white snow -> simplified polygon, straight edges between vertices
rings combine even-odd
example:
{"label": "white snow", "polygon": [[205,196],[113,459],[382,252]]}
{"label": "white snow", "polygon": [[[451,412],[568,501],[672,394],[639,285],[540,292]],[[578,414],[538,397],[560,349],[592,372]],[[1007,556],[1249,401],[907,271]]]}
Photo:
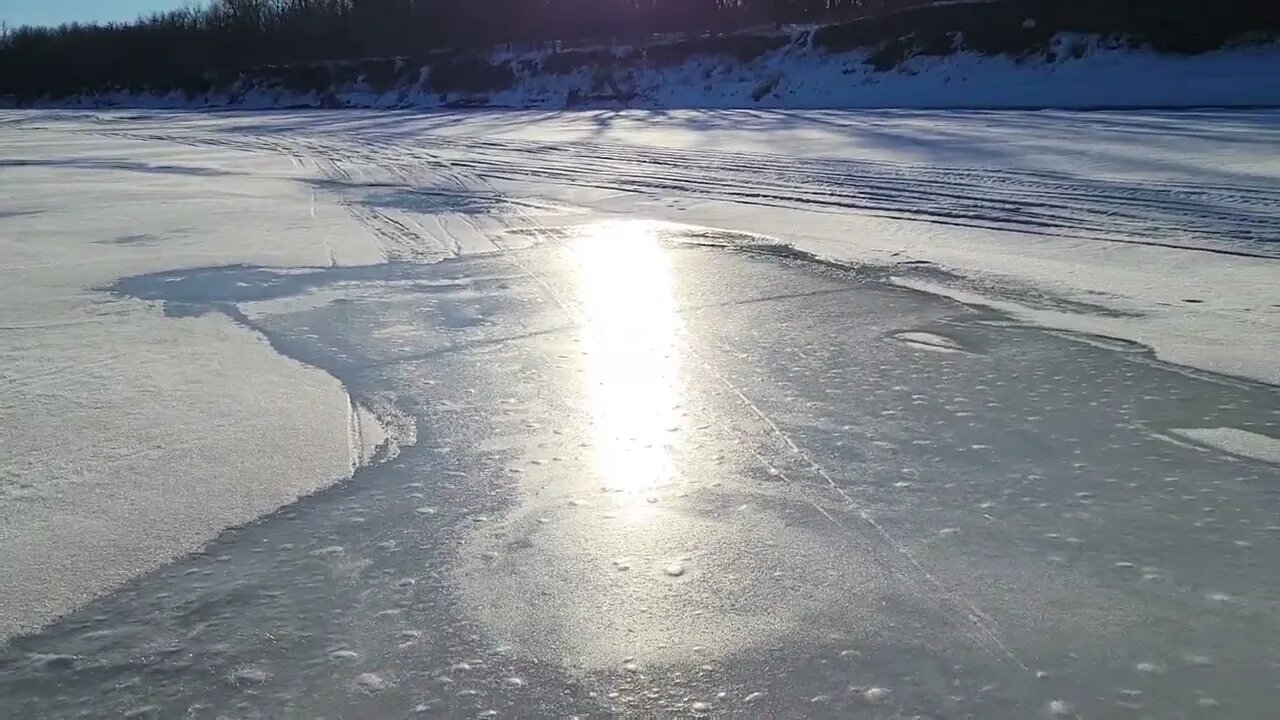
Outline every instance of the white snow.
{"label": "white snow", "polygon": [[1173,435],[1189,439],[1198,443],[1234,454],[1280,465],[1280,439],[1275,438],[1237,428],[1220,428],[1186,428],[1174,429],[1170,431]]}

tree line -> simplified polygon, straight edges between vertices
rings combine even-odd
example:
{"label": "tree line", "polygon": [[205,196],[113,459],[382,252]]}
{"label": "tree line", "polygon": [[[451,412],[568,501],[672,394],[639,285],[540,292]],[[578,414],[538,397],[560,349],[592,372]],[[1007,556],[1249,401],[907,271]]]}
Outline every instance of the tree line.
{"label": "tree line", "polygon": [[203,5],[154,14],[131,23],[67,24],[57,27],[21,27],[0,33],[0,94],[68,93],[109,86],[144,87],[174,79],[257,66],[295,64],[373,57],[416,56],[443,49],[472,49],[504,44],[641,41],[656,34],[720,32],[754,25],[805,22],[920,4],[923,0],[214,0]]}

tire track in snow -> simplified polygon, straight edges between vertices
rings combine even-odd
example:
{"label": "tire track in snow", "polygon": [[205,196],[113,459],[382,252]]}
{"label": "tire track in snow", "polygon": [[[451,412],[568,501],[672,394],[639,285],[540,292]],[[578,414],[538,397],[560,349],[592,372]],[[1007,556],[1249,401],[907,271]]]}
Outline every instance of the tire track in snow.
{"label": "tire track in snow", "polygon": [[[290,141],[277,137],[259,137],[248,135],[233,139],[195,135],[180,135],[111,130],[107,135],[159,142],[167,142],[202,148],[226,149],[249,152],[283,154],[299,169],[312,165],[328,180],[338,184],[358,185],[347,161],[358,161],[362,158],[307,138],[294,138]],[[367,204],[338,193],[337,203],[360,225],[371,233],[384,259],[390,262],[435,262],[459,253],[456,241],[453,252],[419,225],[417,231],[408,223]],[[329,266],[337,265],[331,249],[327,249]],[[409,179],[406,173],[402,170],[394,174],[404,181]]]}
{"label": "tire track in snow", "polygon": [[386,154],[402,165],[415,160],[437,166],[444,162],[453,181],[464,170],[474,177],[561,184],[640,194],[662,194],[824,212],[862,214],[899,220],[1006,231],[1062,238],[1142,245],[1252,257],[1280,258],[1280,191],[1216,183],[1189,185],[1158,181],[1083,180],[1073,175],[1015,170],[925,166],[877,161],[833,160],[598,143],[562,144],[490,139],[421,137],[410,146],[392,136],[373,133],[355,137],[369,141],[349,153],[373,164]]}
{"label": "tire track in snow", "polygon": [[[829,159],[593,142],[554,143],[502,138],[417,136],[406,142],[403,134],[355,130],[347,136],[306,134],[267,137],[194,128],[186,133],[107,130],[111,135],[244,150],[282,152],[282,147],[300,147],[338,168],[340,163],[378,169],[405,187],[440,186],[441,181],[469,193],[482,178],[604,189],[627,193],[712,200],[831,213],[851,213],[901,220],[1084,240],[1143,245],[1264,258],[1280,259],[1280,190],[1219,183],[1188,183],[1090,178],[1059,172],[939,166],[845,159]],[[349,174],[333,168],[338,180],[354,182]]]}
{"label": "tire track in snow", "polygon": [[[486,234],[476,222],[461,212],[428,212],[439,231],[429,230],[410,213],[384,211],[367,201],[352,198],[341,192],[336,192],[339,203],[351,217],[373,234],[385,259],[390,262],[434,262],[476,251],[462,242],[463,235],[484,239]],[[417,156],[417,162],[408,162],[392,157],[371,157],[344,146],[329,146],[304,139],[299,143],[331,182],[357,189],[386,186],[413,191],[427,186],[435,197],[473,198],[475,183],[457,172],[445,161]],[[441,177],[458,190],[452,192],[440,192],[438,187]],[[462,235],[452,230],[453,219],[459,220],[467,228]],[[377,181],[384,174],[390,179],[390,184]],[[490,243],[489,250],[497,249]]]}
{"label": "tire track in snow", "polygon": [[1280,257],[1280,191],[1231,185],[1081,179],[1077,176],[1004,169],[941,167],[870,161],[820,159],[591,143],[560,144],[486,139],[417,138],[413,147],[398,147],[390,137],[368,135],[369,145],[408,158],[432,145],[437,153],[457,153],[456,166],[486,177],[608,189],[641,194],[664,194],[821,211],[862,213],[899,219],[1082,239],[1159,246],[1262,257]]}

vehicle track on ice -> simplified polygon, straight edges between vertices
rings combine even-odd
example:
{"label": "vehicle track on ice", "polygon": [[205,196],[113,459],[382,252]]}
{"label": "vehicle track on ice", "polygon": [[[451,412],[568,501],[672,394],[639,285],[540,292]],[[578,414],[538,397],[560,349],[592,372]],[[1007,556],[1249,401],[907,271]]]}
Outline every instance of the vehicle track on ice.
{"label": "vehicle track on ice", "polygon": [[[1088,177],[1073,173],[924,165],[863,160],[809,158],[750,153],[592,142],[549,143],[501,138],[418,136],[407,142],[402,134],[358,130],[346,137],[312,134],[255,136],[250,128],[240,135],[204,130],[181,134],[126,131],[126,137],[258,151],[299,152],[317,159],[336,182],[360,182],[340,167],[379,168],[385,181],[410,187],[471,192],[493,180],[535,181],[539,184],[596,188],[641,195],[721,201],[831,213],[847,213],[942,225],[1009,231],[1068,239],[1157,246],[1254,257],[1280,258],[1280,190],[1223,183],[1188,183]],[[404,245],[404,234],[376,214],[356,219],[386,238],[392,256]]]}
{"label": "vehicle track on ice", "polygon": [[[435,262],[469,252],[493,250],[497,247],[484,247],[483,230],[465,214],[446,212],[414,213],[381,206],[357,195],[371,189],[404,188],[438,196],[448,196],[449,192],[438,192],[426,183],[449,177],[453,195],[461,196],[469,185],[438,162],[418,155],[413,164],[348,152],[347,148],[310,138],[247,135],[237,138],[126,131],[108,131],[101,134],[135,140],[172,143],[193,147],[286,155],[298,169],[311,169],[320,175],[320,192],[328,193],[353,220],[371,234],[385,260],[389,262]],[[425,227],[424,220],[435,227]]]}

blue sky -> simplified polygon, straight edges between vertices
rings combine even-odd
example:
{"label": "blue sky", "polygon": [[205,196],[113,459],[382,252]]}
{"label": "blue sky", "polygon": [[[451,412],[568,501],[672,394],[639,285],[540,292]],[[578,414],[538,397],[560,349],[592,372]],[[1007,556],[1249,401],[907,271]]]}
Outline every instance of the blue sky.
{"label": "blue sky", "polygon": [[86,21],[133,20],[140,14],[190,5],[192,0],[0,0],[0,21],[6,21],[11,27],[26,24],[54,25],[70,21]]}

